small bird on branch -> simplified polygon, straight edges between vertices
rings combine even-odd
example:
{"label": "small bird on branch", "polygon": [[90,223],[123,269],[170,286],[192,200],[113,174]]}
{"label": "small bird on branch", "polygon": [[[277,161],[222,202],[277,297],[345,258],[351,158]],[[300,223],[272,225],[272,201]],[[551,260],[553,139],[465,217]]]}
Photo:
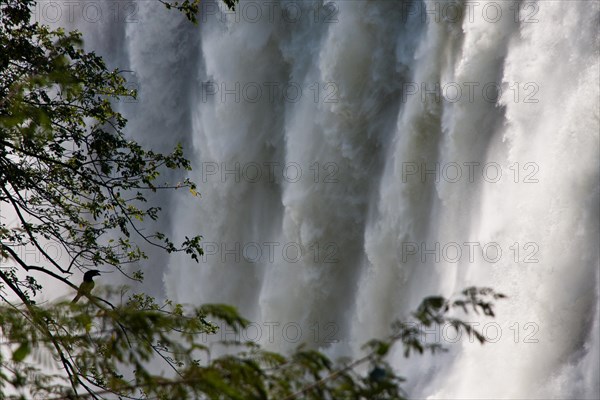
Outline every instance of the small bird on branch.
{"label": "small bird on branch", "polygon": [[72,301],[72,303],[76,303],[82,296],[90,296],[91,292],[95,285],[95,283],[92,278],[100,275],[100,271],[95,269],[87,271],[84,275],[83,281],[79,287],[76,297]]}

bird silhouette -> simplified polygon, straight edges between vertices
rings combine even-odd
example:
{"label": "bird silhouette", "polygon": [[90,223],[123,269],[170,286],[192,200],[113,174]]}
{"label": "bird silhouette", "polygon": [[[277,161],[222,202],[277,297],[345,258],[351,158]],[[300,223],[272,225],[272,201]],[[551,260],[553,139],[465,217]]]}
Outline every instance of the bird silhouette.
{"label": "bird silhouette", "polygon": [[83,281],[79,287],[77,294],[71,303],[75,303],[83,296],[89,296],[91,292],[95,285],[95,282],[93,281],[93,277],[101,275],[99,270],[89,270],[84,274]]}

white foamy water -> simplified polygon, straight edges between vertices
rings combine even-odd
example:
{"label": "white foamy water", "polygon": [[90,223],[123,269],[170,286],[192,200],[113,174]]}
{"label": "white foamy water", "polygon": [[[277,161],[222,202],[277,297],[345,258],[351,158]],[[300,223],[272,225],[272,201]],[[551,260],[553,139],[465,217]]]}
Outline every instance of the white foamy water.
{"label": "white foamy water", "polygon": [[255,324],[248,336],[276,349],[291,349],[302,341],[326,349],[333,356],[360,354],[360,344],[374,336],[385,336],[393,319],[403,318],[428,294],[452,295],[469,286],[490,286],[510,297],[498,305],[494,321],[469,315],[494,343],[481,346],[466,339],[453,345],[451,330],[432,331],[430,339],[449,344],[449,354],[405,360],[399,351],[393,354],[394,365],[409,379],[406,387],[412,397],[438,399],[496,399],[599,398],[599,295],[599,120],[598,2],[573,1],[507,2],[453,2],[341,1],[241,2],[239,15],[225,14],[218,2],[205,2],[197,28],[155,2],[137,2],[133,21],[95,24],[79,19],[76,25],[86,33],[87,44],[115,64],[132,70],[141,95],[138,102],[123,106],[130,121],[129,132],[144,144],[163,151],[181,141],[195,167],[191,175],[199,184],[200,200],[165,195],[161,199],[167,214],[162,226],[178,239],[195,232],[204,235],[206,258],[197,264],[182,256],[153,258],[154,277],[149,282],[159,294],[163,283],[167,296],[183,303],[225,302],[236,305]]}

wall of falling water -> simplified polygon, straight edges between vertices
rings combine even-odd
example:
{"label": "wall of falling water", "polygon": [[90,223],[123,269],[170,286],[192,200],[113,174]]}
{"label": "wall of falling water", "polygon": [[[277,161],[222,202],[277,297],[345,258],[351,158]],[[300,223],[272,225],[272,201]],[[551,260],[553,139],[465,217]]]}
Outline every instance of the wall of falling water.
{"label": "wall of falling water", "polygon": [[122,105],[131,135],[146,145],[163,151],[181,142],[195,167],[191,175],[199,184],[200,200],[170,193],[159,198],[167,216],[162,224],[177,238],[197,231],[204,236],[206,257],[197,264],[183,256],[153,256],[147,283],[155,292],[185,303],[225,302],[236,305],[256,325],[251,337],[278,350],[293,348],[303,340],[336,356],[359,354],[361,342],[387,334],[392,320],[406,317],[426,294],[450,295],[472,285],[492,287],[510,297],[498,306],[495,322],[469,315],[493,342],[481,347],[467,339],[452,345],[450,331],[431,332],[431,340],[442,340],[451,348],[447,354],[405,360],[399,352],[393,355],[397,367],[407,376],[409,393],[416,398],[597,398],[600,394],[598,295],[599,285],[599,115],[598,2],[510,1],[466,3],[462,1],[307,1],[255,2],[242,0],[237,13],[227,12],[219,2],[203,1],[198,27],[156,2],[139,1],[96,24],[79,16],[74,24],[85,33],[86,46],[106,56],[111,65],[130,70],[140,99]]}

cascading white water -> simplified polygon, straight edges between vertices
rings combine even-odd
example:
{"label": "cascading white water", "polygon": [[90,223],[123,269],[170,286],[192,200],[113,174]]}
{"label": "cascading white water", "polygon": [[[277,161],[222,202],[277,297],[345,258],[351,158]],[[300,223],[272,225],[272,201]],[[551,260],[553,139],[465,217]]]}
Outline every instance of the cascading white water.
{"label": "cascading white water", "polygon": [[135,12],[125,25],[121,19],[95,25],[78,18],[77,26],[86,33],[86,45],[107,57],[111,64],[133,70],[140,90],[139,102],[122,107],[130,121],[129,130],[140,142],[163,151],[181,141],[195,166],[192,176],[199,184],[201,200],[161,197],[174,238],[199,231],[205,238],[207,257],[197,265],[183,256],[153,258],[156,274],[147,274],[159,292],[163,273],[167,296],[183,303],[223,302],[237,305],[254,324],[251,337],[277,349],[289,349],[304,340],[335,355],[358,355],[361,342],[388,334],[392,320],[405,317],[428,294],[452,295],[469,286],[490,286],[510,297],[498,306],[495,320],[467,315],[494,342],[481,346],[466,339],[453,345],[453,332],[441,329],[430,336],[450,346],[450,353],[406,360],[394,352],[394,363],[409,380],[406,387],[413,398],[452,399],[515,398],[598,398],[600,394],[599,338],[599,119],[598,2],[534,1],[432,1],[408,3],[397,1],[295,1],[267,2],[242,0],[237,14],[227,13],[219,2],[203,2],[198,28],[154,2],[135,2]]}

